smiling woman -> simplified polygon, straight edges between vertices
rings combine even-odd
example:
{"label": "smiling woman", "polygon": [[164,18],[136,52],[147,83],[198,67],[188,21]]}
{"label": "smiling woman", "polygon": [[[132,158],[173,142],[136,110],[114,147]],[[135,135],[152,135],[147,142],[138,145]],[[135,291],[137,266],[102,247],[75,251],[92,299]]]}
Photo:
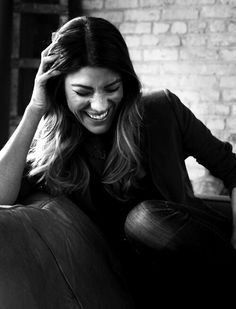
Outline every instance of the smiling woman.
{"label": "smiling woman", "polygon": [[118,74],[111,71],[112,70],[95,67],[85,67],[73,73],[67,75],[65,79],[65,93],[69,109],[77,118],[82,125],[89,131],[95,134],[99,134],[106,133],[110,128],[114,120],[116,112],[123,97],[123,87],[122,80]]}
{"label": "smiling woman", "polygon": [[[139,106],[141,94],[140,90],[141,86],[133,68],[125,42],[118,30],[108,22],[102,19],[80,17],[72,20],[59,29],[51,45],[43,53],[42,64],[43,74],[48,74],[46,88],[51,104],[47,106],[47,113],[41,121],[27,159],[30,177],[36,177],[51,194],[71,193],[76,190],[84,190],[88,186],[90,173],[81,144],[88,133],[102,136],[91,139],[90,143],[97,143],[96,148],[100,147],[104,139],[102,135],[112,130],[114,135],[106,147],[106,161],[100,176],[107,190],[113,195],[120,199],[124,199],[129,188],[140,173],[140,153],[138,144],[140,143],[140,126],[141,120],[140,116],[141,106]],[[32,100],[36,101],[34,95]],[[131,168],[134,172],[130,173]]]}
{"label": "smiling woman", "polygon": [[[35,80],[32,96],[19,126],[0,153],[0,204],[11,204],[21,202],[29,195],[39,191],[51,199],[52,216],[46,227],[38,221],[42,234],[54,235],[57,243],[56,249],[50,242],[50,254],[58,252],[57,261],[62,259],[66,270],[72,268],[68,287],[73,287],[75,282],[80,288],[77,295],[82,296],[84,303],[94,304],[83,308],[134,308],[127,299],[134,298],[136,308],[153,308],[146,300],[153,299],[155,308],[159,306],[161,297],[166,301],[170,299],[177,290],[183,301],[183,291],[189,288],[197,292],[193,299],[199,298],[199,288],[207,282],[206,290],[215,283],[214,276],[223,270],[225,277],[218,293],[213,289],[214,297],[221,294],[229,275],[235,279],[236,271],[236,156],[232,151],[232,146],[216,138],[170,90],[163,90],[143,95],[141,85],[133,67],[125,41],[116,27],[104,19],[84,16],[70,20],[57,31],[51,44],[43,51],[40,65]],[[185,159],[192,155],[214,175],[221,179],[232,195],[233,212],[228,204],[223,208],[211,207],[195,197],[185,165]],[[64,213],[73,208],[73,213],[69,220]],[[109,283],[118,288],[117,293],[113,293]],[[64,242],[62,246],[58,231],[58,225]],[[72,302],[72,298],[66,294],[66,300]],[[48,295],[56,288],[53,284]],[[48,213],[48,208],[43,206],[44,212]],[[31,211],[29,206],[25,220]],[[122,302],[116,301],[115,294]],[[91,274],[96,274],[97,282]],[[79,265],[75,272],[74,265]]]}

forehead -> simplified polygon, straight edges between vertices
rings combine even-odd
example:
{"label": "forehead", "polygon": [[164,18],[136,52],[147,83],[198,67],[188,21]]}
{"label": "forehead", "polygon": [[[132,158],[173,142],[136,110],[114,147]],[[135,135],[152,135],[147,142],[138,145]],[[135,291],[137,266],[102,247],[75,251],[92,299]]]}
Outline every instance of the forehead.
{"label": "forehead", "polygon": [[68,84],[80,84],[90,86],[88,85],[95,86],[103,86],[112,82],[120,78],[119,74],[107,68],[91,67],[87,66],[89,67],[84,67],[72,73],[69,73],[65,78],[65,83]]}

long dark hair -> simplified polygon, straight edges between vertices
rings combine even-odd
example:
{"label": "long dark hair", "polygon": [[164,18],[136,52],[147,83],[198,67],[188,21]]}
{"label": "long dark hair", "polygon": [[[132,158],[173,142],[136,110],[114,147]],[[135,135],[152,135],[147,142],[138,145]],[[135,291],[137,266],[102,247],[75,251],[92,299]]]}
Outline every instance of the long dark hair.
{"label": "long dark hair", "polygon": [[27,158],[30,168],[29,176],[37,176],[39,181],[43,181],[52,194],[68,193],[74,190],[85,190],[89,182],[89,170],[78,149],[83,140],[84,134],[84,128],[68,109],[65,98],[63,82],[65,75],[86,66],[107,68],[120,74],[123,84],[124,94],[119,111],[112,148],[106,162],[103,177],[105,189],[118,198],[124,199],[131,185],[135,185],[141,171],[140,134],[141,114],[140,100],[141,92],[141,85],[131,62],[127,46],[119,30],[109,22],[101,18],[83,16],[72,19],[60,28],[54,36],[54,43],[50,52],[59,55],[58,60],[54,63],[54,67],[63,73],[59,77],[49,80],[47,86],[52,103],[49,110],[40,123]]}

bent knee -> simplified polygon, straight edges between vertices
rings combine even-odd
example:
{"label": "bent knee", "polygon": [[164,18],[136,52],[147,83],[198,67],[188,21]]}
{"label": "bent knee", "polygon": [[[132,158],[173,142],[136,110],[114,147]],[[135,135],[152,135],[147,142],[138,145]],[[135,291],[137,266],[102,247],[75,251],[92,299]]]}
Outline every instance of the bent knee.
{"label": "bent knee", "polygon": [[178,232],[184,225],[188,219],[188,214],[182,210],[177,209],[176,207],[172,207],[172,204],[164,201],[152,200],[142,202],[130,211],[126,219],[125,224],[125,231],[127,239],[139,247],[142,246],[152,248],[159,251],[166,249],[171,250],[176,250],[178,245]]}

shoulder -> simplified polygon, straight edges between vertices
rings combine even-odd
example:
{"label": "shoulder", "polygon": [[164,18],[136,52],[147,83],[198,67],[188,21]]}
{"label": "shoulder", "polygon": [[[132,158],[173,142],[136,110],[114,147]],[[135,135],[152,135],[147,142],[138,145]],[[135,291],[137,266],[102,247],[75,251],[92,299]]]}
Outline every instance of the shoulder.
{"label": "shoulder", "polygon": [[173,117],[176,112],[176,110],[178,110],[177,106],[182,104],[181,103],[178,97],[168,89],[162,89],[164,90],[155,91],[148,93],[143,94],[142,98],[141,99],[141,103],[143,107],[144,115],[144,117],[148,117],[149,120],[159,117],[157,118],[166,118]]}
{"label": "shoulder", "polygon": [[148,93],[143,94],[142,98],[141,99],[141,104],[143,105],[144,115],[146,112],[146,115],[150,115],[158,113],[162,114],[162,115],[167,113],[171,115],[172,114],[173,116],[178,118],[184,116],[188,115],[189,116],[193,116],[192,112],[189,109],[180,99],[176,94],[167,89],[162,89],[164,90],[155,91]]}
{"label": "shoulder", "polygon": [[144,93],[142,96],[141,101],[142,105],[143,103],[144,109],[158,109],[162,108],[163,109],[174,108],[174,105],[178,104],[182,104],[180,100],[177,95],[176,95],[168,89],[165,89],[157,91],[153,91],[149,93]]}
{"label": "shoulder", "polygon": [[150,93],[145,93],[142,95],[141,102],[145,105],[159,104],[162,103],[166,102],[168,99],[168,95],[169,90],[165,89],[162,90],[149,92]]}

